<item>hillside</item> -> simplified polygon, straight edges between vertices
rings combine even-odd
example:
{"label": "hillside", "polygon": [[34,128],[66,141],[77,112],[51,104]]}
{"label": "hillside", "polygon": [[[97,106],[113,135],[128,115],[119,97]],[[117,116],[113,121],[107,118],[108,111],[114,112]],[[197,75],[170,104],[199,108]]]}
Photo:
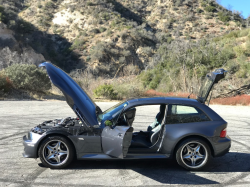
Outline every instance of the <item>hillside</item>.
{"label": "hillside", "polygon": [[[249,55],[244,53],[236,55],[225,50],[221,39],[210,40],[234,31],[238,32],[248,25],[248,20],[244,20],[238,12],[229,11],[212,0],[134,0],[94,0],[90,1],[80,0],[46,0],[42,1],[28,0],[0,0],[0,21],[2,21],[0,31],[0,70],[14,63],[37,64],[45,60],[51,61],[68,72],[72,72],[72,75],[87,74],[95,81],[99,77],[110,79],[138,75],[143,70],[149,70],[142,73],[139,77],[142,83],[142,89],[156,89],[163,92],[176,91],[187,92],[190,85],[202,77],[207,72],[217,67],[224,66],[229,60],[232,65],[233,59],[238,60],[244,54],[246,63]],[[247,34],[244,41],[227,45],[241,46],[248,51]],[[240,73],[244,67],[238,66],[236,80],[241,78],[240,74],[248,77],[248,72]],[[200,47],[206,51],[210,58],[196,57],[194,56],[201,53]],[[81,84],[88,89],[93,89],[88,81],[87,86],[84,79]],[[122,83],[131,83],[130,78],[124,78]],[[195,58],[200,60],[190,60]]]}
{"label": "hillside", "polygon": [[[76,0],[70,1],[57,0],[51,1],[29,1],[29,8],[19,14],[20,17],[36,26],[39,30],[46,31],[46,33],[52,36],[52,40],[57,43],[50,55],[52,61],[54,57],[54,52],[69,53],[73,51],[80,61],[75,68],[82,68],[90,67],[94,74],[99,75],[107,75],[114,76],[117,69],[129,64],[134,65],[135,69],[142,70],[147,66],[158,45],[165,42],[170,42],[174,39],[178,38],[193,39],[220,35],[232,30],[239,29],[242,25],[243,21],[237,14],[231,15],[222,7],[215,3],[208,4],[203,1],[183,1],[165,0],[145,1],[141,0],[133,1],[121,1],[109,0],[87,1]],[[62,37],[73,44],[69,47],[66,43],[62,43]],[[226,23],[219,20],[219,13],[222,13],[226,18],[222,18]],[[60,44],[61,49],[57,49]],[[232,15],[233,15],[232,21],[230,21]]]}

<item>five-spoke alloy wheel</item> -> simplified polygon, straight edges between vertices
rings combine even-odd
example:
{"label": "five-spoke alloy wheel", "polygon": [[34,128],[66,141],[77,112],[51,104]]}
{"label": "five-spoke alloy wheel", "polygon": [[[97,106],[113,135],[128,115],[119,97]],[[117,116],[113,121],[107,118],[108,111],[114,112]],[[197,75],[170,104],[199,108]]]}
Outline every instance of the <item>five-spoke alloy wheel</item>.
{"label": "five-spoke alloy wheel", "polygon": [[60,136],[53,136],[46,138],[42,143],[38,152],[41,162],[46,166],[50,168],[57,169],[66,167],[72,160],[74,156],[74,151],[73,146],[71,142],[65,138]]}
{"label": "five-spoke alloy wheel", "polygon": [[204,168],[208,163],[211,157],[211,152],[209,147],[206,142],[202,141],[204,140],[194,138],[190,138],[182,142],[177,149],[176,155],[176,159],[179,165],[189,170],[200,170]]}

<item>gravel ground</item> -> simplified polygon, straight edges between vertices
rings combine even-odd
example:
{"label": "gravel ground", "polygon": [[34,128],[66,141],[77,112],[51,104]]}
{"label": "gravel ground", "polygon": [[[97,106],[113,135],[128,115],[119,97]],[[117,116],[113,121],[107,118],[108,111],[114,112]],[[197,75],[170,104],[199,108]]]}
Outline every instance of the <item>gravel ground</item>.
{"label": "gravel ground", "polygon": [[[69,168],[60,170],[55,170],[44,168],[41,164],[39,159],[27,159],[22,157],[23,148],[22,141],[22,136],[26,134],[28,130],[45,120],[71,116],[75,116],[72,110],[68,107],[66,103],[61,101],[0,101],[0,117],[1,121],[0,140],[0,186],[104,186],[151,186],[174,185],[184,186],[189,185],[204,186],[250,186],[250,121],[249,117],[250,111],[250,107],[240,106],[218,106],[216,105],[210,106],[228,122],[228,133],[232,140],[232,147],[229,153],[222,157],[213,159],[207,170],[202,172],[190,172],[183,169],[173,160],[131,160],[101,161],[75,161]],[[137,117],[133,125],[136,130],[145,129],[153,121],[158,110],[158,107],[141,107],[137,112]],[[115,104],[114,103],[103,102],[98,104],[103,110]]]}

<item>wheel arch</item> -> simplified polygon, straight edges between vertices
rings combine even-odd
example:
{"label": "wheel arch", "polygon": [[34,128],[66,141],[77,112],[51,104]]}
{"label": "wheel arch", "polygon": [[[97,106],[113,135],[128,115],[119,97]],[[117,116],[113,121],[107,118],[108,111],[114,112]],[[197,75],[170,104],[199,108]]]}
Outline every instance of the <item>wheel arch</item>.
{"label": "wheel arch", "polygon": [[198,138],[206,142],[208,145],[211,151],[212,156],[214,157],[214,149],[210,141],[206,138],[200,135],[191,135],[184,137],[180,139],[174,147],[173,151],[172,149],[172,153],[171,156],[172,154],[175,159],[177,149],[181,143],[187,139],[192,138]]}
{"label": "wheel arch", "polygon": [[74,152],[76,157],[76,153],[77,154],[75,146],[73,142],[67,135],[67,134],[58,133],[57,131],[57,133],[55,132],[47,134],[40,140],[40,141],[37,147],[36,153],[38,158],[38,152],[41,145],[46,138],[53,136],[59,136],[63,137],[69,141],[73,146]]}

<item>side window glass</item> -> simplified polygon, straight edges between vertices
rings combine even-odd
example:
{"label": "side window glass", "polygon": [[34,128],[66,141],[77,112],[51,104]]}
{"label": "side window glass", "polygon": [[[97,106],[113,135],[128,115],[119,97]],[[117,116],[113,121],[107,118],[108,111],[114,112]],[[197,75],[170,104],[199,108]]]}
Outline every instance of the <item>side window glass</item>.
{"label": "side window glass", "polygon": [[172,108],[170,105],[171,111],[171,112],[169,116],[167,118],[167,122],[168,124],[185,123],[189,123],[206,121],[210,121],[206,114],[199,109],[194,107],[181,105],[172,105]]}

